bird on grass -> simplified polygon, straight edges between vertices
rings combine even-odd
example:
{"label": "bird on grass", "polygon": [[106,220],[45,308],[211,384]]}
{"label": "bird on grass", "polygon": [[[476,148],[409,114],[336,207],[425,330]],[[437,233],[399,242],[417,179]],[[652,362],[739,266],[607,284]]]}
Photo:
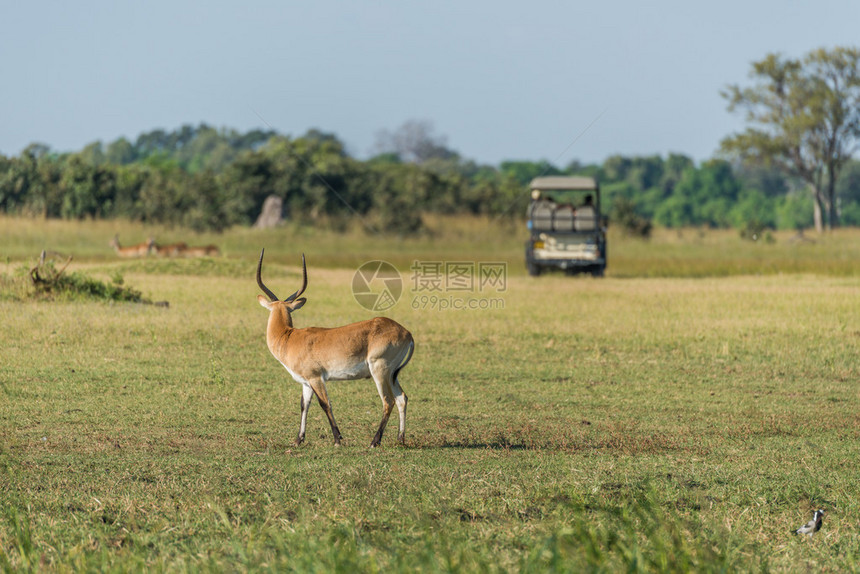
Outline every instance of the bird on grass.
{"label": "bird on grass", "polygon": [[812,537],[814,533],[819,531],[822,526],[823,516],[826,511],[819,509],[814,512],[813,519],[794,531],[794,534],[805,534]]}

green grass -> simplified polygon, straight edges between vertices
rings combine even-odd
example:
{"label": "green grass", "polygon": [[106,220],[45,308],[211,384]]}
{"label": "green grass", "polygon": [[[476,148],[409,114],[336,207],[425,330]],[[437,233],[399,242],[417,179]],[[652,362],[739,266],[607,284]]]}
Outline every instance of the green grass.
{"label": "green grass", "polygon": [[856,277],[860,272],[860,229],[849,228],[822,235],[808,234],[800,241],[794,232],[771,232],[772,242],[741,240],[737,231],[692,229],[680,230],[658,230],[651,241],[636,240],[613,235],[610,239],[610,268],[607,273],[616,277],[723,277],[741,275],[768,275],[792,273],[807,273]]}
{"label": "green grass", "polygon": [[[76,265],[99,277],[121,272],[127,284],[171,308],[90,302],[0,302],[0,570],[121,571],[573,571],[856,571],[860,558],[858,465],[860,352],[859,277],[842,258],[857,235],[848,230],[806,246],[826,259],[817,272],[810,254],[797,257],[804,271],[739,275],[731,253],[756,253],[778,267],[792,248],[782,237],[771,245],[745,243],[734,234],[660,235],[649,244],[616,240],[617,275],[600,280],[552,275],[534,279],[512,270],[500,309],[477,311],[413,309],[409,280],[403,300],[386,314],[409,327],[418,342],[414,358],[400,376],[409,401],[406,447],[395,446],[396,424],[390,425],[380,449],[367,448],[380,418],[380,402],[372,381],[333,382],[327,386],[345,443],[335,448],[321,408],[311,409],[306,444],[294,448],[300,390],[265,347],[266,311],[257,304],[253,272],[259,246],[267,246],[266,284],[283,297],[298,287],[296,252],[309,252],[308,304],[295,315],[296,326],[332,326],[373,316],[353,301],[351,253],[396,261],[408,275],[409,242],[426,258],[452,258],[458,243],[469,257],[518,262],[520,238],[488,239],[493,226],[394,244],[372,237],[308,233],[315,242],[305,245],[299,228],[268,232],[234,230],[225,235],[187,243],[220,243],[226,256],[211,260],[119,261],[97,247],[113,234],[108,224],[93,222],[52,227],[45,239],[77,236]],[[13,228],[37,223],[7,220],[14,232],[2,239],[12,267],[44,247]],[[637,255],[670,263],[674,252],[680,277],[633,277]],[[790,535],[818,506],[828,510],[823,530],[810,540]]]}

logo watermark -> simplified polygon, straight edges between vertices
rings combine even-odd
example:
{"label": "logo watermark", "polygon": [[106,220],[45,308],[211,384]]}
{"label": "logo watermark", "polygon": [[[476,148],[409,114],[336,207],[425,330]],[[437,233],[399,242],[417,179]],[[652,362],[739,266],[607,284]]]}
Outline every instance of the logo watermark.
{"label": "logo watermark", "polygon": [[[410,267],[411,307],[415,310],[495,310],[504,308],[505,302],[501,295],[507,290],[507,262],[415,260]],[[374,311],[385,311],[397,304],[403,293],[403,282],[400,274],[393,265],[384,261],[369,261],[360,266],[353,277],[352,288],[354,298],[363,308]]]}
{"label": "logo watermark", "polygon": [[352,290],[354,297],[359,304],[366,309],[379,312],[388,310],[396,304],[402,295],[402,280],[400,274],[394,266],[386,261],[368,261],[357,269],[352,282]]}

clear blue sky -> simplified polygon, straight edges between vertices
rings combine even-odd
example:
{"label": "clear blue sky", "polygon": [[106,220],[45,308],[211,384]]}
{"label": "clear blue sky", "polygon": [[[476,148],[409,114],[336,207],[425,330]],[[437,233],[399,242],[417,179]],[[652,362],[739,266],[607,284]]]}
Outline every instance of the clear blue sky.
{"label": "clear blue sky", "polygon": [[368,157],[380,129],[392,130],[409,119],[430,120],[451,147],[465,157],[492,164],[508,159],[548,159],[561,166],[572,160],[601,161],[611,154],[637,155],[683,153],[699,161],[712,157],[723,137],[741,128],[741,119],[728,113],[719,92],[727,83],[747,83],[751,62],[772,51],[799,57],[813,48],[860,44],[860,2],[765,0],[619,2],[477,1],[392,2],[188,2],[159,0],[150,2],[6,2],[0,13],[0,154],[16,155],[29,143],[42,142],[59,151],[76,150],[95,140],[134,139],[140,132],[202,122],[243,131],[268,124],[283,134],[300,135],[311,127],[336,133],[356,157]]}

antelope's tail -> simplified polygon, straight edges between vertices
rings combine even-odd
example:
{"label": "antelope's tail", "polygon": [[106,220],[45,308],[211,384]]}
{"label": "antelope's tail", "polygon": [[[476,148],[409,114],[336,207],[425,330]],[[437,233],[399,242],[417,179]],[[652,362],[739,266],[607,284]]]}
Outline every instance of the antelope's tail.
{"label": "antelope's tail", "polygon": [[393,374],[392,381],[396,382],[400,371],[402,369],[408,364],[412,357],[414,350],[415,345],[414,340],[411,340],[409,344],[409,349],[407,354],[405,358],[401,363],[396,369]]}

